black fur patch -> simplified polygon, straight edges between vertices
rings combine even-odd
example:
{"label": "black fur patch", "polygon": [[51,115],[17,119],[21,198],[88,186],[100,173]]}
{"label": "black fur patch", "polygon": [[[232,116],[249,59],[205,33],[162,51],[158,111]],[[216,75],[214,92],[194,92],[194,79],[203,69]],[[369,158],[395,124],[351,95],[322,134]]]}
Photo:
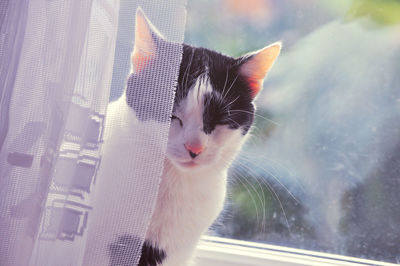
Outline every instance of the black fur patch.
{"label": "black fur patch", "polygon": [[166,254],[164,250],[158,248],[153,246],[147,241],[144,242],[142,249],[142,253],[138,266],[155,266],[160,263],[166,258]]}
{"label": "black fur patch", "polygon": [[[249,58],[241,58],[237,59],[203,48],[198,48],[183,44],[183,53],[179,73],[175,97],[174,110],[193,87],[197,80],[201,77],[203,82],[208,82],[212,85],[213,92],[206,96],[204,102],[205,106],[203,116],[204,132],[210,134],[217,125],[228,125],[233,129],[242,129],[243,134],[246,134],[253,122],[254,112],[254,108],[252,101],[250,85],[246,80],[239,72],[241,64]],[[128,80],[126,95],[128,103],[135,111],[140,120],[154,119],[160,121],[169,121],[169,116],[161,117],[164,113],[155,107],[162,106],[165,99],[157,99],[152,92],[159,89],[160,75],[164,78],[174,74],[165,62],[174,60],[170,58],[156,58],[152,63],[147,66],[139,73],[132,74]],[[178,44],[174,44],[158,39],[157,44],[159,51],[167,50],[176,51],[180,48]],[[167,53],[162,53],[164,57]],[[147,87],[143,89],[144,84]]]}
{"label": "black fur patch", "polygon": [[175,101],[175,106],[177,106],[181,100],[185,98],[195,83],[197,79],[202,78],[204,82],[210,82],[213,91],[205,96],[204,103],[204,111],[203,116],[204,132],[210,134],[217,125],[228,125],[233,129],[241,128],[245,135],[253,122],[254,116],[254,108],[252,101],[250,86],[243,76],[239,72],[241,64],[245,61],[241,58],[237,59],[203,48],[198,48],[183,44],[183,55],[181,64]]}
{"label": "black fur patch", "polygon": [[152,246],[148,241],[145,241],[142,246],[140,259],[138,262],[136,256],[138,249],[143,241],[139,237],[131,235],[125,234],[127,235],[120,236],[116,242],[109,245],[110,266],[130,266],[134,265],[143,266],[155,266],[160,263],[165,259],[166,255],[165,251],[156,247]]}

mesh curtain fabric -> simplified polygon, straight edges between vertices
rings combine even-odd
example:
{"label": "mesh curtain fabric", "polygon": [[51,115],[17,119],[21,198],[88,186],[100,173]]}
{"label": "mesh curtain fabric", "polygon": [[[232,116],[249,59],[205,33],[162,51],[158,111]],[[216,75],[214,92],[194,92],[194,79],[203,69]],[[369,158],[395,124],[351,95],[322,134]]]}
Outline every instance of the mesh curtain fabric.
{"label": "mesh curtain fabric", "polygon": [[[150,99],[150,103],[142,107],[142,113],[155,113],[160,117],[139,138],[125,139],[126,143],[136,140],[138,149],[126,151],[126,160],[118,165],[115,170],[126,183],[113,186],[114,191],[108,191],[101,187],[103,176],[98,174],[103,166],[114,167],[107,163],[112,154],[102,150],[105,126],[104,122],[111,88],[111,100],[122,94],[130,70],[130,54],[133,47],[135,12],[140,5],[149,18],[168,40],[178,43],[183,41],[185,14],[185,1],[128,1],[95,0],[79,1],[45,0],[3,0],[0,4],[0,266],[10,266],[83,265],[84,252],[91,239],[101,244],[114,235],[128,230],[136,234],[137,240],[131,249],[129,258],[119,257],[118,261],[138,262],[141,246],[156,198],[167,142],[170,113],[173,105],[174,93],[182,52],[181,47],[164,51],[168,62],[159,66],[148,77],[149,83],[136,84],[139,90],[138,98]],[[89,260],[92,265],[110,265],[101,260],[109,255],[104,248],[95,247]],[[102,225],[111,229],[99,232],[92,224],[94,220],[100,220],[104,212],[115,220]],[[110,201],[114,207],[104,210],[104,201],[115,194]],[[124,125],[125,121],[116,117],[116,123]],[[157,104],[152,104],[151,99],[157,99]]]}

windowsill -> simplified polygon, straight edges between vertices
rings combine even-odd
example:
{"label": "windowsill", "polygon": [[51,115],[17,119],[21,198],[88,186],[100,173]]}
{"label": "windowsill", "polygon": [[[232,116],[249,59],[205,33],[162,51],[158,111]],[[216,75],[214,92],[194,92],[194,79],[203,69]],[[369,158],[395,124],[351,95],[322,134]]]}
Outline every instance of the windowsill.
{"label": "windowsill", "polygon": [[348,266],[353,265],[397,265],[394,264],[369,260],[317,252],[258,243],[230,239],[208,236],[204,236],[198,246],[196,252],[195,265],[201,266],[205,265],[210,266],[257,266],[264,265],[278,266],[323,265],[340,266],[344,265]]}

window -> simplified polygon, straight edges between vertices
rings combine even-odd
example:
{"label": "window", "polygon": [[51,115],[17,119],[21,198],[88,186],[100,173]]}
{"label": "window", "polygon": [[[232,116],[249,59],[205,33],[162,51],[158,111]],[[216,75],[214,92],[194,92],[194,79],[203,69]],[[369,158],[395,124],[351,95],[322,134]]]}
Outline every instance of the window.
{"label": "window", "polygon": [[347,1],[323,1],[305,0],[293,1],[253,0],[249,1],[219,0],[215,1],[189,1],[185,42],[198,46],[202,46],[235,56],[261,48],[280,39],[284,45],[281,54],[266,80],[262,94],[258,97],[256,122],[250,139],[231,171],[230,193],[225,211],[213,226],[210,234],[222,237],[243,240],[394,263],[400,263],[400,192],[400,93],[399,89],[400,55],[400,1],[355,0]]}
{"label": "window", "polygon": [[[400,262],[400,99],[400,0],[290,0],[190,0],[188,4],[186,43],[209,48],[235,57],[281,40],[284,48],[257,99],[257,113],[251,137],[230,170],[229,194],[224,211],[198,246],[196,260],[202,265],[393,265]],[[185,1],[113,1],[109,0],[77,1],[37,0],[34,5],[25,0],[4,0],[0,6],[0,237],[0,265],[73,265],[134,264],[140,259],[142,246],[157,196],[168,137],[168,129],[177,81],[175,75],[181,65],[181,43],[184,33]],[[143,7],[169,42],[159,39],[156,32],[139,30],[136,38],[133,20],[137,6]],[[204,150],[201,145],[187,145],[179,145],[192,160]],[[107,107],[110,84],[112,101],[120,96],[125,87],[129,98],[120,98],[121,108]],[[134,108],[138,120],[156,120],[160,127],[146,121],[139,126],[135,119],[124,119],[131,114],[130,107]],[[133,44],[135,48],[132,67],[136,74],[128,76]],[[225,119],[210,123],[209,129],[219,123],[236,127]],[[128,130],[118,130],[120,120],[123,124],[136,123]],[[142,14],[137,23],[152,28]],[[164,251],[149,247],[157,257],[164,257]],[[220,103],[207,102],[208,112],[214,114],[213,106]],[[114,119],[116,127],[107,126],[106,119]],[[157,51],[166,55],[167,60],[155,55]],[[205,88],[205,100],[212,94]],[[152,141],[142,141],[142,136]]]}
{"label": "window", "polygon": [[396,265],[390,263],[380,262],[364,259],[311,251],[280,246],[278,246],[224,238],[205,236],[202,241],[198,246],[195,259],[196,265],[221,266],[262,266],[266,265],[277,266],[300,266],[321,265],[344,266],[379,265],[384,266]]}

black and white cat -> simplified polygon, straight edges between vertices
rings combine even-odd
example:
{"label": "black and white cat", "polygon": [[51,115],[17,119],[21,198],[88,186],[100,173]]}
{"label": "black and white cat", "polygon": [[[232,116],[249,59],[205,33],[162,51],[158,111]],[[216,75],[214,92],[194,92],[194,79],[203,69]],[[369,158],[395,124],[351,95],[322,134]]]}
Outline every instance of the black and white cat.
{"label": "black and white cat", "polygon": [[[264,78],[279,54],[281,47],[280,43],[275,43],[262,49],[237,58],[233,58],[204,48],[198,48],[183,44],[183,53],[168,139],[167,152],[155,207],[148,229],[139,265],[153,265],[174,266],[187,265],[199,239],[219,214],[223,207],[225,197],[228,168],[245,141],[254,119],[255,107],[253,101],[262,87]],[[117,145],[112,143],[128,137],[135,131],[140,120],[135,109],[135,99],[130,99],[129,84],[123,96],[109,106],[106,123],[117,116],[128,121],[126,128],[119,128],[115,121],[111,122],[115,128],[109,127],[104,135],[111,140],[105,141],[103,150],[107,150],[107,145],[119,150],[114,153],[115,161],[119,160],[118,156],[126,156],[122,150],[136,149],[125,145]],[[135,77],[150,63],[145,61],[149,50],[157,58],[157,43],[161,41],[166,42],[140,10],[136,16],[136,36],[134,52],[132,56],[132,71],[130,79]],[[85,255],[84,266],[103,265],[98,263],[94,264],[90,256]],[[91,245],[96,246],[96,239],[89,236],[87,253],[91,253]],[[111,191],[116,177],[109,177],[112,181],[103,186]],[[110,258],[105,257],[104,265],[111,265]],[[98,226],[96,230],[106,233],[107,229]],[[117,175],[110,170],[109,175]],[[101,219],[107,219],[104,214]]]}

